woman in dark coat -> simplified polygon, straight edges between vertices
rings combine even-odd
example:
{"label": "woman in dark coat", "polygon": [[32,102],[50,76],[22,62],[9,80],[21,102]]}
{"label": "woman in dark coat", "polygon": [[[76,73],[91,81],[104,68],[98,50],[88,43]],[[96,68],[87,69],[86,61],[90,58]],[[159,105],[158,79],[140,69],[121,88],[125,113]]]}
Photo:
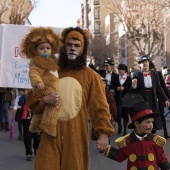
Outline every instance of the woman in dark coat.
{"label": "woman in dark coat", "polygon": [[128,69],[126,65],[124,64],[119,64],[118,69],[119,74],[115,76],[115,77],[111,83],[111,90],[112,88],[115,92],[115,99],[118,110],[118,133],[121,134],[122,132],[121,118],[123,118],[123,122],[124,130],[123,135],[126,135],[127,133],[127,124],[129,119],[128,114],[128,109],[126,108],[122,108],[121,104],[122,102],[122,98],[128,93],[130,89],[132,84],[131,82],[131,78],[127,75]]}
{"label": "woman in dark coat", "polygon": [[[164,101],[159,98],[159,95],[158,97],[158,104],[160,112],[161,120],[162,120],[162,124],[164,132],[164,136],[166,139],[170,138],[169,134],[168,133],[167,128],[166,121],[164,113]],[[169,98],[167,99],[170,99],[170,95],[168,91],[168,87],[167,89],[165,82],[163,78],[162,73],[161,71],[157,71],[159,77],[160,83],[161,86],[164,91],[165,95]],[[149,64],[149,68],[152,70],[156,70],[155,64],[154,63],[150,61]]]}
{"label": "woman in dark coat", "polygon": [[[149,70],[149,59],[147,56],[143,55],[144,56],[141,56],[138,62],[140,64],[142,71],[143,72],[139,72],[135,73],[134,78],[132,81],[133,92],[135,92],[141,95],[145,101],[149,103],[149,105],[153,112],[158,112],[159,114],[158,99],[158,98],[164,102],[165,106],[169,107],[169,103],[168,99],[163,90],[160,84],[159,77],[157,71]],[[161,117],[159,116],[155,119],[154,123],[154,127],[152,132],[155,133],[157,129],[158,130],[161,130],[162,128],[162,124]]]}

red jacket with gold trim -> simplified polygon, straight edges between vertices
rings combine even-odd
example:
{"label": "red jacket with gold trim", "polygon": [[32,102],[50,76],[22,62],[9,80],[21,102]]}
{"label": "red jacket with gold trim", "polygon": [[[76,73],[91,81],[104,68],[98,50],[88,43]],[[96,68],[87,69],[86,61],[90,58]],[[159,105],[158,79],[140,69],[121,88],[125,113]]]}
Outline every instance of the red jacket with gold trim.
{"label": "red jacket with gold trim", "polygon": [[118,143],[119,149],[110,146],[106,154],[106,156],[118,162],[122,162],[127,159],[128,159],[127,164],[127,170],[135,170],[140,169],[145,170],[150,170],[154,169],[155,170],[159,170],[159,168],[163,170],[169,170],[170,168],[170,164],[165,154],[162,146],[165,144],[166,140],[163,138],[157,135],[151,133],[149,134],[141,140],[138,139],[134,132],[133,132],[129,135],[124,136],[126,137],[120,137],[123,139],[120,139]]}

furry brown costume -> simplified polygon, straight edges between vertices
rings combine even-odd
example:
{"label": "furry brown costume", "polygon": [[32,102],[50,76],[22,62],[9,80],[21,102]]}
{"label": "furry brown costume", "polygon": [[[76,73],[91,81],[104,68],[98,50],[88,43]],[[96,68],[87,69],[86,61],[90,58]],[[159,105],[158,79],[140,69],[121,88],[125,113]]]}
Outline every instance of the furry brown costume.
{"label": "furry brown costume", "polygon": [[[44,96],[52,92],[57,92],[58,90],[58,69],[57,60],[54,54],[58,52],[60,45],[61,47],[61,42],[58,35],[50,28],[45,28],[41,27],[39,28],[34,28],[29,32],[31,33],[27,34],[22,44],[22,51],[26,56],[26,57],[31,59],[30,63],[30,67],[29,74],[31,82],[33,89],[34,95],[40,97]],[[33,117],[31,122],[30,129],[31,132],[35,132],[43,130],[44,131],[48,134],[52,136],[56,136],[57,134],[56,129],[56,125],[58,120],[59,114],[59,106],[55,107],[56,106],[45,106],[44,109],[43,114],[36,112]],[[38,56],[37,49],[38,45],[42,44],[43,43],[49,43],[51,46],[51,55],[48,57]],[[37,88],[37,84],[42,81],[45,85],[45,89],[41,89]],[[48,119],[45,118],[48,117]]]}
{"label": "furry brown costume", "polygon": [[[99,136],[101,134],[105,134],[109,136],[113,135],[114,131],[113,127],[110,123],[110,118],[109,107],[106,99],[103,85],[100,76],[87,66],[86,68],[86,59],[88,43],[88,36],[87,32],[77,27],[75,28],[69,28],[64,30],[62,34],[62,40],[63,44],[66,44],[67,40],[72,39],[78,39],[77,35],[81,34],[82,40],[80,39],[81,43],[84,44],[82,54],[73,61],[68,60],[66,52],[64,47],[61,48],[59,62],[61,69],[59,72],[60,77],[59,84],[59,91],[61,103],[61,111],[56,129],[57,131],[57,137],[52,137],[45,133],[42,134],[42,136],[38,151],[37,151],[35,163],[35,170],[89,170],[89,134],[88,121],[89,113],[91,113],[90,116],[94,129],[95,136]],[[37,112],[42,112],[44,106],[43,99],[39,98],[33,98],[31,91],[27,97],[27,102],[28,106],[32,109],[36,109]],[[70,36],[73,31],[78,34],[74,36]],[[69,39],[67,39],[67,35],[69,35]]]}

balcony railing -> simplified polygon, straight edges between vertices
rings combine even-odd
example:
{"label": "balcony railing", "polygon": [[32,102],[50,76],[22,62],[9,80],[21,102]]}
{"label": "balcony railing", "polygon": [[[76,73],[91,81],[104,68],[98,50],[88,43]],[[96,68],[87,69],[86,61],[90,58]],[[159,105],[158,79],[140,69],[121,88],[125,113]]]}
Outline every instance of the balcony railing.
{"label": "balcony railing", "polygon": [[93,34],[100,34],[101,33],[100,30],[94,30]]}

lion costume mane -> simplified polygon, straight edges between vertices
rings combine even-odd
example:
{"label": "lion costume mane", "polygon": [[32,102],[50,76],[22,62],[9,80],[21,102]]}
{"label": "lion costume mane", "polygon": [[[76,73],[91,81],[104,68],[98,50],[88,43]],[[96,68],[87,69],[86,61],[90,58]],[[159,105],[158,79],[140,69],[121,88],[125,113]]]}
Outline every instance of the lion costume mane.
{"label": "lion costume mane", "polygon": [[65,46],[62,46],[60,51],[59,64],[60,68],[63,69],[77,69],[75,70],[81,69],[86,67],[87,54],[89,41],[88,39],[90,36],[89,32],[87,30],[83,30],[78,27],[74,28],[70,27],[71,28],[65,28],[62,33],[62,38],[61,40],[64,45],[66,45],[66,44],[70,38],[78,39],[84,46],[82,47],[84,47],[81,52],[81,55],[74,60],[75,61],[70,61],[67,56],[65,49]]}
{"label": "lion costume mane", "polygon": [[[60,77],[59,82],[59,91],[61,106],[58,122],[56,126],[57,135],[56,137],[52,137],[45,133],[42,134],[40,145],[38,150],[36,154],[35,166],[35,170],[89,170],[89,127],[88,121],[89,115],[93,125],[94,133],[97,137],[101,134],[105,134],[110,136],[114,133],[114,129],[110,123],[110,118],[109,107],[105,96],[105,92],[100,76],[90,68],[86,66],[86,60],[88,44],[88,40],[89,34],[87,30],[83,30],[77,27],[75,28],[70,27],[63,30],[61,40],[64,45],[71,39],[78,39],[83,44],[81,54],[76,59],[72,61],[68,60],[66,50],[65,52],[65,47],[61,47],[59,60],[59,64],[60,68],[59,73]],[[36,98],[32,99],[32,91],[27,96],[27,103],[30,108],[35,108],[40,114],[42,111],[44,106],[42,98]]]}
{"label": "lion costume mane", "polygon": [[[22,53],[26,55],[27,58],[31,59],[30,64],[29,76],[30,78],[31,84],[33,88],[34,96],[42,97],[52,92],[57,92],[58,90],[58,80],[59,82],[58,73],[58,62],[55,56],[53,55],[58,52],[61,45],[61,42],[59,37],[51,28],[47,28],[39,27],[40,28],[35,28],[31,29],[30,33],[26,35],[22,43]],[[30,129],[29,129],[31,132],[44,131],[50,135],[52,136],[56,136],[56,126],[58,118],[59,108],[59,106],[55,107],[56,106],[45,106],[44,109],[43,114],[38,113],[40,112],[35,112],[33,117],[31,121]],[[51,55],[48,57],[43,57],[38,55],[37,50],[38,45],[39,45],[43,43],[50,43],[51,45]],[[41,82],[45,83],[45,89],[41,89],[37,88],[37,84]],[[48,119],[45,118],[48,117]]]}

